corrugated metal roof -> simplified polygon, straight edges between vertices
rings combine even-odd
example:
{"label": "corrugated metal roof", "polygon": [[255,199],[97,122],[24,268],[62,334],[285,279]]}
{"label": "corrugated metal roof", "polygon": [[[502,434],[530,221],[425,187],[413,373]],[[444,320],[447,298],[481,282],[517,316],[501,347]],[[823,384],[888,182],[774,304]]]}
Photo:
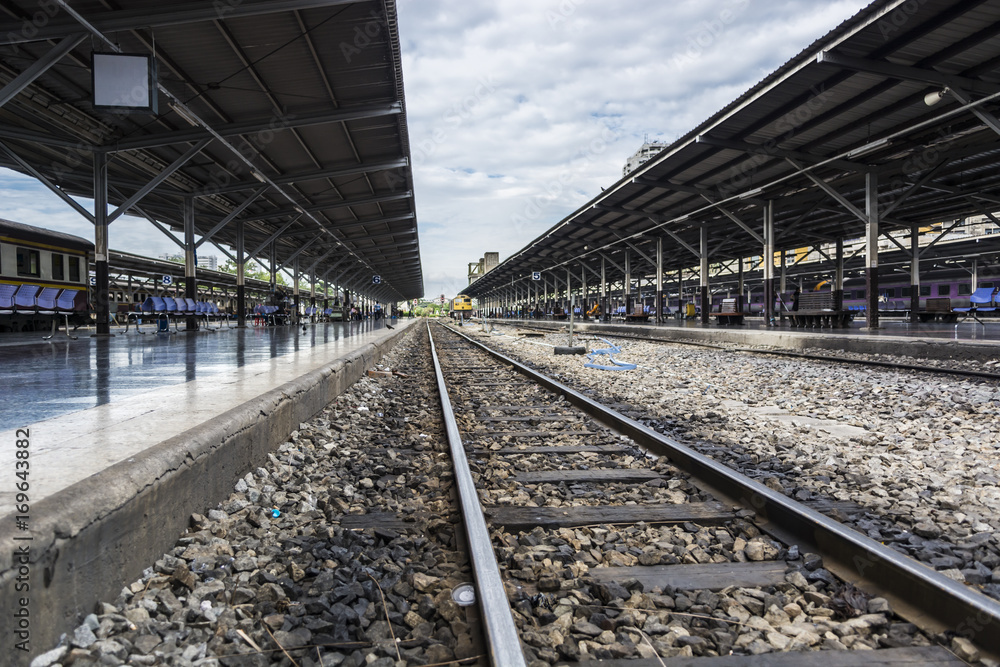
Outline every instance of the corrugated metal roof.
{"label": "corrugated metal roof", "polygon": [[[94,26],[114,28],[108,34],[125,53],[156,53],[162,86],[226,139],[261,174],[279,183],[284,195],[272,189],[245,209],[247,248],[253,249],[294,218],[298,219],[275,240],[279,264],[320,233],[323,237],[298,254],[299,265],[308,266],[335,248],[315,269],[321,278],[346,255],[352,255],[334,273],[352,265],[358,281],[348,286],[372,294],[371,274],[381,274],[385,298],[406,299],[421,296],[423,289],[406,120],[394,0],[256,0],[166,3],[159,0],[76,0],[71,7]],[[159,115],[110,115],[91,108],[90,55],[93,39],[89,37],[0,109],[0,139],[22,160],[71,195],[93,196],[91,150],[108,150],[112,204],[122,202],[192,145],[198,133],[160,94]],[[138,204],[146,213],[175,228],[181,224],[181,199],[196,195],[196,228],[204,234],[262,184],[231,150],[216,140]],[[5,83],[43,56],[64,36],[84,32],[80,23],[64,13],[45,18],[44,25],[21,31],[25,20],[37,15],[37,2],[13,0],[0,8],[1,47],[16,42],[17,53],[0,63],[0,81]],[[235,226],[232,222],[213,237],[218,243],[235,244]],[[24,172],[25,168],[0,151],[0,165]],[[393,160],[400,165],[390,169],[356,169]],[[369,202],[394,194],[395,200],[344,206],[352,200]],[[313,176],[328,170],[352,173]],[[351,223],[349,234],[337,228]]]}

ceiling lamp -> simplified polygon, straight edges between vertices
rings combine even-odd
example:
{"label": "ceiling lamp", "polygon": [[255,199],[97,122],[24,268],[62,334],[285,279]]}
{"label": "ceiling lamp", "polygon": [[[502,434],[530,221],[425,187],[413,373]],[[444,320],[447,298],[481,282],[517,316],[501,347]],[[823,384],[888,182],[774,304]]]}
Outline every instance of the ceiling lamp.
{"label": "ceiling lamp", "polygon": [[942,100],[949,92],[949,88],[946,87],[938,91],[933,91],[924,95],[924,103],[928,106],[933,106]]}

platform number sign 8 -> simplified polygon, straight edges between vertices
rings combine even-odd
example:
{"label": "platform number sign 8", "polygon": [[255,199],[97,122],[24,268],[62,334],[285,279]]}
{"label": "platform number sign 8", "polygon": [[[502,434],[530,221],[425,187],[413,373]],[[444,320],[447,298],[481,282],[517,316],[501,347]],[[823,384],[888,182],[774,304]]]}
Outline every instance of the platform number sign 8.
{"label": "platform number sign 8", "polygon": [[381,284],[381,276],[379,275],[374,275],[372,278],[372,284],[376,285]]}
{"label": "platform number sign 8", "polygon": [[163,275],[162,278],[161,283],[164,285],[168,285],[172,284],[172,277],[168,275]]}

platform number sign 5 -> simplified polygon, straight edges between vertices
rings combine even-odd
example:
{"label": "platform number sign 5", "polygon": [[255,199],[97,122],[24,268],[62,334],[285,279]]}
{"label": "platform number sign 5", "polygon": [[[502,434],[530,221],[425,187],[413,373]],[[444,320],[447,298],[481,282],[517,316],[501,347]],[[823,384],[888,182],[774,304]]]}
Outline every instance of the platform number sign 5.
{"label": "platform number sign 5", "polygon": [[372,278],[372,284],[376,285],[381,284],[381,276],[379,275],[374,275]]}
{"label": "platform number sign 5", "polygon": [[541,280],[541,276],[540,272],[536,271],[532,273],[532,280],[537,281]]}

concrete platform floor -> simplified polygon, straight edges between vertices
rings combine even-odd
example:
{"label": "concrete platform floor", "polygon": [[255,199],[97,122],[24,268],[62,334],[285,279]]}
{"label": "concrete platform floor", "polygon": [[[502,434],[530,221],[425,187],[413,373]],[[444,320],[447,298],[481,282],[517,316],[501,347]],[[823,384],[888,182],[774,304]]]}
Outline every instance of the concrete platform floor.
{"label": "concrete platform floor", "polygon": [[[0,335],[0,459],[14,470],[16,429],[30,429],[31,499],[34,503],[116,463],[172,437],[388,335],[384,320],[307,325],[306,329],[290,326],[139,335],[135,331],[109,338],[93,338],[87,330],[78,330],[79,340],[57,337],[51,342],[41,340],[40,332]],[[12,483],[0,485],[0,516],[12,510],[14,492]],[[418,320],[390,320],[390,326],[403,330]]]}

